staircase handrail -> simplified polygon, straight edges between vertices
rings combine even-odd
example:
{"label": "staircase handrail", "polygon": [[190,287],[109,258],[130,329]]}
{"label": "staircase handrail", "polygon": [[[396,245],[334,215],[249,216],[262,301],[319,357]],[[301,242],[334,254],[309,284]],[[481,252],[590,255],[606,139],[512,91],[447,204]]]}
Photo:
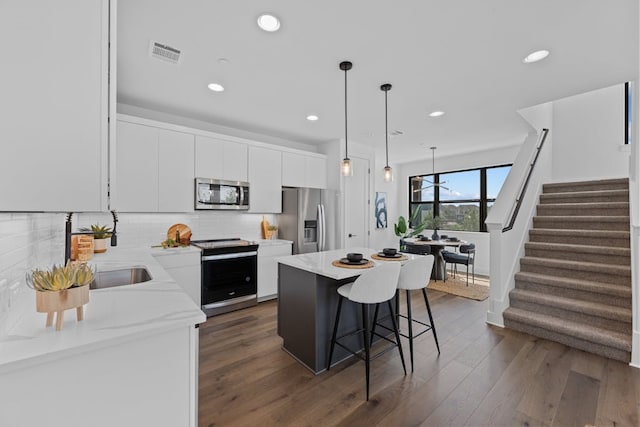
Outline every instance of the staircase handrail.
{"label": "staircase handrail", "polygon": [[515,201],[515,205],[510,218],[509,222],[502,230],[503,233],[508,231],[512,229],[516,220],[523,200],[526,193],[531,176],[538,159],[541,150],[547,137],[549,129],[543,128],[541,133],[536,144],[536,149],[535,156],[533,160],[529,165],[529,169],[526,176],[519,194]]}

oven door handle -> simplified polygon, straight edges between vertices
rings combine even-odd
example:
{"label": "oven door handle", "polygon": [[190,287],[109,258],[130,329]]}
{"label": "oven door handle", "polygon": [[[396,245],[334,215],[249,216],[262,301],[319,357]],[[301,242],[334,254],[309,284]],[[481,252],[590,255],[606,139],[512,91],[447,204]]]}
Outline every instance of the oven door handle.
{"label": "oven door handle", "polygon": [[257,256],[257,251],[251,251],[245,252],[226,254],[212,255],[202,257],[202,261],[213,261],[229,259],[243,258],[248,257]]}

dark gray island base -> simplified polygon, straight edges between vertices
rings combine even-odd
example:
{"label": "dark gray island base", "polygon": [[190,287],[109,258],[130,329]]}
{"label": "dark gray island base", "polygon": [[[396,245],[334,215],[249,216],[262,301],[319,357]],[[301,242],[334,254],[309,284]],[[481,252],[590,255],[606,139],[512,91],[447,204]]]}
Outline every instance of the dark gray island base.
{"label": "dark gray island base", "polygon": [[[316,374],[326,370],[330,343],[338,302],[337,287],[353,281],[364,270],[349,270],[354,276],[341,279],[335,279],[298,268],[278,263],[278,333],[283,339],[283,349]],[[350,332],[362,326],[360,307],[345,299],[343,304],[338,335]],[[341,342],[355,350],[364,348],[361,334],[345,337]],[[336,345],[333,357],[333,365],[352,355],[344,349]],[[388,316],[389,312],[386,304],[380,304],[380,317]],[[388,319],[381,324],[391,327],[391,321]],[[373,317],[373,305],[369,312]],[[374,341],[381,339],[377,337]]]}

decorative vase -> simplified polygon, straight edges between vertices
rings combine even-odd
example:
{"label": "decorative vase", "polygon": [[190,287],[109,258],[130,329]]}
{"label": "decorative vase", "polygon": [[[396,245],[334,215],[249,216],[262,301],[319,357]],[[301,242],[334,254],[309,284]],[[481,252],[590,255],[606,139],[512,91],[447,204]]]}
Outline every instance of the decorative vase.
{"label": "decorative vase", "polygon": [[406,250],[406,246],[405,242],[403,238],[402,237],[399,241],[399,251],[401,252]]}
{"label": "decorative vase", "polygon": [[440,240],[440,237],[437,232],[439,230],[435,229],[434,230],[434,231],[431,237],[433,241],[434,239],[435,241]]}
{"label": "decorative vase", "polygon": [[103,253],[107,251],[107,238],[103,238],[105,239],[94,239],[94,253]]}
{"label": "decorative vase", "polygon": [[36,311],[40,313],[47,313],[46,323],[46,327],[52,326],[54,313],[56,313],[56,330],[61,330],[64,316],[64,311],[68,309],[76,308],[76,313],[77,321],[83,321],[83,306],[89,302],[89,285],[77,287],[73,287],[68,289],[56,291],[36,291]]}

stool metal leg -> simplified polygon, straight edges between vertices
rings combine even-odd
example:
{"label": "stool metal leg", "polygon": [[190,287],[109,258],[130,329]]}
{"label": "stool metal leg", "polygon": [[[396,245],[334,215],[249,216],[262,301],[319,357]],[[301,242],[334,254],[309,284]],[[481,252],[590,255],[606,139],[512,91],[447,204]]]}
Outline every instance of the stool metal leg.
{"label": "stool metal leg", "polygon": [[411,301],[410,290],[406,290],[407,315],[408,323],[408,330],[409,336],[408,336],[410,348],[411,370],[414,371],[414,356],[413,333],[413,323],[411,307]]}
{"label": "stool metal leg", "polygon": [[440,354],[440,350],[437,335],[435,326],[430,306],[425,288],[422,289],[422,290],[430,322],[434,338],[437,348],[439,354]]}
{"label": "stool metal leg", "polygon": [[369,333],[369,308],[368,304],[362,303],[362,310],[363,333],[365,352],[365,358],[366,380],[366,400],[369,401],[369,394],[370,372],[370,339],[368,335]]}
{"label": "stool metal leg", "polygon": [[330,347],[330,351],[328,359],[327,370],[330,370],[333,352],[334,350],[336,339],[340,316],[342,303],[343,301],[343,296],[339,295],[336,317]]}
{"label": "stool metal leg", "polygon": [[387,301],[390,312],[393,325],[393,329],[394,331],[398,349],[401,357],[401,360],[405,376],[407,372],[400,338],[398,327],[398,323],[396,322],[396,318],[393,311],[392,305],[390,300],[388,301]]}
{"label": "stool metal leg", "polygon": [[370,346],[374,345],[373,344],[374,335],[377,323],[379,311],[379,303],[377,303],[375,308],[372,326],[371,328],[370,341]]}

